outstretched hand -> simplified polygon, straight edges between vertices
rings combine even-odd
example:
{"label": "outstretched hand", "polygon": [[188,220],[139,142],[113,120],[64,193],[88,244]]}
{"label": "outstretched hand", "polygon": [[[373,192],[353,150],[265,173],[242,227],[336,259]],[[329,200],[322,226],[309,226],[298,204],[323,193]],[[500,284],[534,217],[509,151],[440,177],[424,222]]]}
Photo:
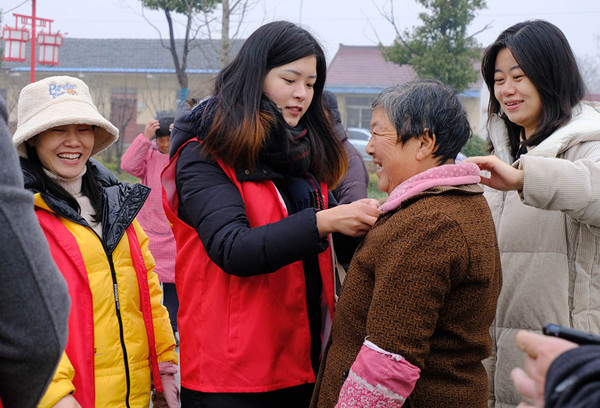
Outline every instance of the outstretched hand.
{"label": "outstretched hand", "polygon": [[361,199],[348,204],[341,205],[325,210],[320,211],[316,214],[317,218],[317,225],[321,238],[333,232],[338,232],[350,236],[357,237],[365,235],[374,224],[378,216],[382,213],[378,209],[379,205],[378,201],[374,199]]}
{"label": "outstretched hand", "polygon": [[470,157],[464,160],[478,165],[480,169],[490,172],[490,177],[481,176],[481,183],[495,189],[504,191],[515,190],[522,190],[524,181],[524,171],[515,168],[507,164],[495,156],[492,155],[488,156],[480,156]]}
{"label": "outstretched hand", "polygon": [[546,378],[546,374],[553,361],[561,354],[566,351],[577,347],[577,344],[558,338],[538,334],[522,330],[517,333],[515,340],[518,347],[527,354],[524,366],[525,370],[518,368],[513,369],[511,373],[511,378],[519,394],[531,400],[535,405],[529,405],[525,403],[519,404],[518,408],[543,408],[544,404],[544,387]]}

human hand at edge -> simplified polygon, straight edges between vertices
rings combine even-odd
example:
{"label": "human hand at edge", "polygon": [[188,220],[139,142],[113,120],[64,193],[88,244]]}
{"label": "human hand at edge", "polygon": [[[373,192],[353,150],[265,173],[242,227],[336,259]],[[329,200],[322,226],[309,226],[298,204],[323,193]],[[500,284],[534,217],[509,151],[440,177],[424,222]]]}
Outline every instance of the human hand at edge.
{"label": "human hand at edge", "polygon": [[495,156],[492,155],[488,156],[481,156],[469,157],[463,161],[474,163],[478,165],[480,169],[490,172],[490,178],[481,176],[481,183],[497,190],[507,191],[512,190],[522,190],[524,182],[524,171],[513,167],[505,163]]}
{"label": "human hand at edge", "polygon": [[159,394],[157,393],[154,397],[153,401],[152,402],[152,408],[178,408],[179,406],[179,400],[175,401],[169,401],[164,393]]}
{"label": "human hand at edge", "polygon": [[59,400],[53,407],[54,408],[81,408],[81,406],[76,400],[72,394],[69,394]]}
{"label": "human hand at edge", "polygon": [[365,235],[374,224],[381,213],[378,209],[379,205],[378,200],[366,198],[358,200],[348,204],[341,205],[328,209],[317,212],[317,225],[321,238],[333,232],[338,232],[350,236],[357,237]]}
{"label": "human hand at edge", "polygon": [[525,370],[518,368],[513,369],[511,373],[511,378],[519,394],[533,401],[535,405],[529,405],[522,403],[517,407],[521,408],[534,407],[539,408],[543,408],[544,404],[544,387],[546,378],[546,374],[553,361],[561,354],[568,350],[578,347],[578,345],[563,339],[538,334],[530,332],[524,330],[520,330],[515,337],[515,341],[518,348],[527,354],[524,366]]}
{"label": "human hand at edge", "polygon": [[158,408],[179,408],[180,394],[175,375],[178,371],[178,366],[171,362],[159,362],[159,369],[161,381],[163,388],[163,392],[154,396],[153,407]]}
{"label": "human hand at edge", "polygon": [[149,121],[148,121],[145,127],[144,131],[144,135],[147,139],[151,140],[154,136],[156,131],[160,128],[160,125],[158,120],[153,119]]}

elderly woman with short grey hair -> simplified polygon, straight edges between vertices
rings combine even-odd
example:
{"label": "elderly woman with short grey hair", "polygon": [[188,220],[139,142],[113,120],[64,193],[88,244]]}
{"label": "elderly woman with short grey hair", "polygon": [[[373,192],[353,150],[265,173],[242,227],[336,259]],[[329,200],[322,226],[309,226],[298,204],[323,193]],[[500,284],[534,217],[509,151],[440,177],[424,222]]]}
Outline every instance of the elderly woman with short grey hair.
{"label": "elderly woman with short grey hair", "polygon": [[380,209],[383,213],[366,236],[354,256],[337,306],[330,338],[319,372],[311,407],[356,406],[402,406],[487,407],[487,382],[485,369],[480,361],[491,353],[489,327],[492,322],[501,285],[500,259],[492,216],[482,192],[478,167],[472,163],[454,163],[454,159],[471,134],[466,114],[454,90],[435,80],[420,80],[384,90],[374,101],[371,125],[372,137],[366,149],[377,166],[378,187],[390,196]]}

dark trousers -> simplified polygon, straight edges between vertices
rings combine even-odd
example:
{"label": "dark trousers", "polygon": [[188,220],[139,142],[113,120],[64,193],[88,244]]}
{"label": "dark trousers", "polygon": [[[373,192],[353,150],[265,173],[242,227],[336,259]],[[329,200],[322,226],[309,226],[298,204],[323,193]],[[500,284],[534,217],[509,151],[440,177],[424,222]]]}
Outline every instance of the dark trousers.
{"label": "dark trousers", "polygon": [[172,328],[174,333],[177,332],[177,315],[179,306],[179,302],[176,290],[176,287],[174,283],[163,283],[163,305],[167,308]]}
{"label": "dark trousers", "polygon": [[306,408],[309,406],[314,384],[305,384],[298,386],[269,392],[259,393],[205,393],[181,387],[181,391],[180,395],[182,408]]}

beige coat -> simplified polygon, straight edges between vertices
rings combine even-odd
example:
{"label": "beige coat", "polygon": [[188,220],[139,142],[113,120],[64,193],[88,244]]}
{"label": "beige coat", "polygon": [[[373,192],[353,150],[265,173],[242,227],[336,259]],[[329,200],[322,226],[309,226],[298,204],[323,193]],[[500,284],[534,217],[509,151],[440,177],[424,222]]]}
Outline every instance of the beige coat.
{"label": "beige coat", "polygon": [[[485,195],[490,205],[496,226],[502,261],[503,285],[498,304],[495,323],[491,329],[494,342],[494,354],[486,361],[490,382],[490,406],[513,407],[521,400],[510,379],[510,371],[515,367],[523,365],[524,355],[515,347],[514,336],[519,329],[540,330],[544,323],[554,323],[600,334],[600,172],[600,105],[582,104],[575,108],[572,120],[513,164],[524,169],[524,186],[522,191],[503,192],[487,189]],[[512,163],[506,129],[501,118],[493,118],[490,134],[497,156],[507,163]]]}

